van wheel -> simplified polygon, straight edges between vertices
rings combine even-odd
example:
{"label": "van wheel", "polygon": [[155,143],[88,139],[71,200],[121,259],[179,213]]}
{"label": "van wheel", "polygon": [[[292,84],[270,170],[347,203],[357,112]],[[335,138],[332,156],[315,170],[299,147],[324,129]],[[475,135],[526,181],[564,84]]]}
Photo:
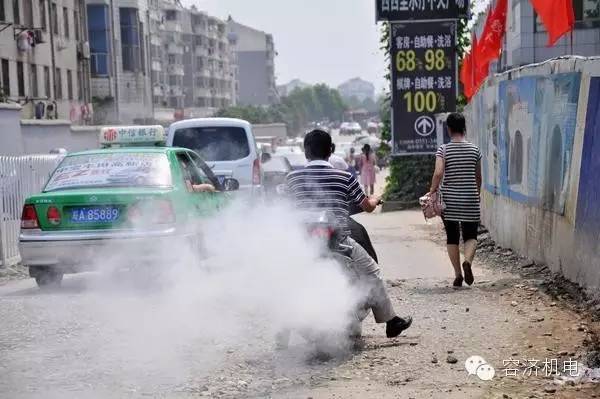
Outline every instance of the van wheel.
{"label": "van wheel", "polygon": [[43,271],[37,271],[35,278],[38,287],[43,288],[56,288],[60,286],[63,279],[64,274],[58,272],[45,270]]}

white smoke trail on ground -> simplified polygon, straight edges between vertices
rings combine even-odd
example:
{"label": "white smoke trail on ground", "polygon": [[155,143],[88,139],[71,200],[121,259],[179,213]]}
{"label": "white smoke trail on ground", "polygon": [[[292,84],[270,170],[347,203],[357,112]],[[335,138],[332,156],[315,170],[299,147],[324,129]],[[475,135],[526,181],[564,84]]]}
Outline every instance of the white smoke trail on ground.
{"label": "white smoke trail on ground", "polygon": [[[166,255],[177,254],[177,261],[160,265],[160,283],[147,284],[146,274],[153,272],[151,266],[143,265],[130,272],[121,271],[123,266],[131,265],[141,253],[114,253],[111,257],[98,260],[98,267],[105,272],[91,281],[82,292],[67,301],[69,294],[61,293],[49,295],[46,304],[51,310],[47,319],[40,322],[48,332],[34,348],[46,361],[45,367],[54,370],[54,378],[46,382],[57,389],[92,390],[109,387],[118,391],[130,389],[150,390],[177,385],[213,373],[231,352],[250,357],[261,357],[274,351],[274,336],[283,328],[331,333],[331,336],[341,336],[349,321],[349,315],[361,297],[357,289],[351,285],[339,265],[332,261],[320,259],[317,244],[308,239],[302,225],[300,216],[285,206],[261,206],[251,207],[235,204],[201,225],[208,257],[202,260],[182,242],[181,246],[162,248]],[[309,353],[312,349],[311,344],[297,338],[293,344]],[[69,330],[68,339],[58,340],[55,331]]]}

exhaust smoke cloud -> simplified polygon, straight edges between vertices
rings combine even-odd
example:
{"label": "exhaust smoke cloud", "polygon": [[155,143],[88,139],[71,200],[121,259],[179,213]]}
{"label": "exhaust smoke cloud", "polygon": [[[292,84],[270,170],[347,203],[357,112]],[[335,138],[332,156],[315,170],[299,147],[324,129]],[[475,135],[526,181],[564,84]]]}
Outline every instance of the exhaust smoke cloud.
{"label": "exhaust smoke cloud", "polygon": [[[238,358],[253,359],[273,358],[276,334],[283,329],[309,330],[341,338],[349,322],[350,314],[362,296],[349,282],[340,265],[331,260],[319,259],[319,245],[307,238],[299,215],[286,206],[261,206],[250,208],[240,204],[235,204],[199,226],[205,237],[206,258],[201,259],[185,245],[162,248],[166,255],[176,255],[177,261],[154,265],[135,265],[136,253],[114,253],[110,258],[94,260],[103,273],[66,279],[63,289],[45,294],[39,319],[27,321],[37,329],[35,341],[17,344],[27,353],[17,356],[15,351],[7,351],[8,358],[3,359],[1,391],[14,393],[13,397],[37,397],[41,392],[47,397],[83,397],[76,394],[64,396],[65,392],[76,392],[121,397],[119,393],[168,392],[216,372],[232,353]],[[278,367],[295,369],[304,367],[306,358],[313,350],[313,345],[295,334],[290,352],[304,354],[300,357],[280,352]],[[133,265],[134,269],[127,271],[121,268]]]}

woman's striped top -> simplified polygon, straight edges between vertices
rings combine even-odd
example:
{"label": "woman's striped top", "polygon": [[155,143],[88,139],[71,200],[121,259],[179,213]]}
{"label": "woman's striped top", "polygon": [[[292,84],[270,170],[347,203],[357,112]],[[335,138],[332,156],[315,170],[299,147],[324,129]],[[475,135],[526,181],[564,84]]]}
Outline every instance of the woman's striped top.
{"label": "woman's striped top", "polygon": [[444,175],[441,190],[446,207],[443,216],[445,220],[453,221],[476,222],[480,222],[480,203],[476,178],[476,173],[479,161],[481,160],[481,152],[477,146],[465,141],[460,142],[451,142],[440,147],[437,152],[436,156],[444,159],[445,163]]}

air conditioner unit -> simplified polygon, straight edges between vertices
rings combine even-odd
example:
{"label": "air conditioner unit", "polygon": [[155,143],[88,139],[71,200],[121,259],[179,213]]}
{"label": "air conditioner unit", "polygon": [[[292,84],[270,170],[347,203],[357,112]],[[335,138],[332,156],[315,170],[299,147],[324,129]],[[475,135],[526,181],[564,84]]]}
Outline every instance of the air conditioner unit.
{"label": "air conditioner unit", "polygon": [[56,44],[58,51],[63,50],[67,48],[67,45],[65,40],[61,38],[59,38],[56,40]]}
{"label": "air conditioner unit", "polygon": [[87,42],[84,42],[80,43],[82,57],[85,59],[90,59],[90,49],[89,42],[85,41]]}
{"label": "air conditioner unit", "polygon": [[44,38],[43,30],[41,29],[35,29],[33,30],[34,34],[34,43],[37,44],[45,43]]}

